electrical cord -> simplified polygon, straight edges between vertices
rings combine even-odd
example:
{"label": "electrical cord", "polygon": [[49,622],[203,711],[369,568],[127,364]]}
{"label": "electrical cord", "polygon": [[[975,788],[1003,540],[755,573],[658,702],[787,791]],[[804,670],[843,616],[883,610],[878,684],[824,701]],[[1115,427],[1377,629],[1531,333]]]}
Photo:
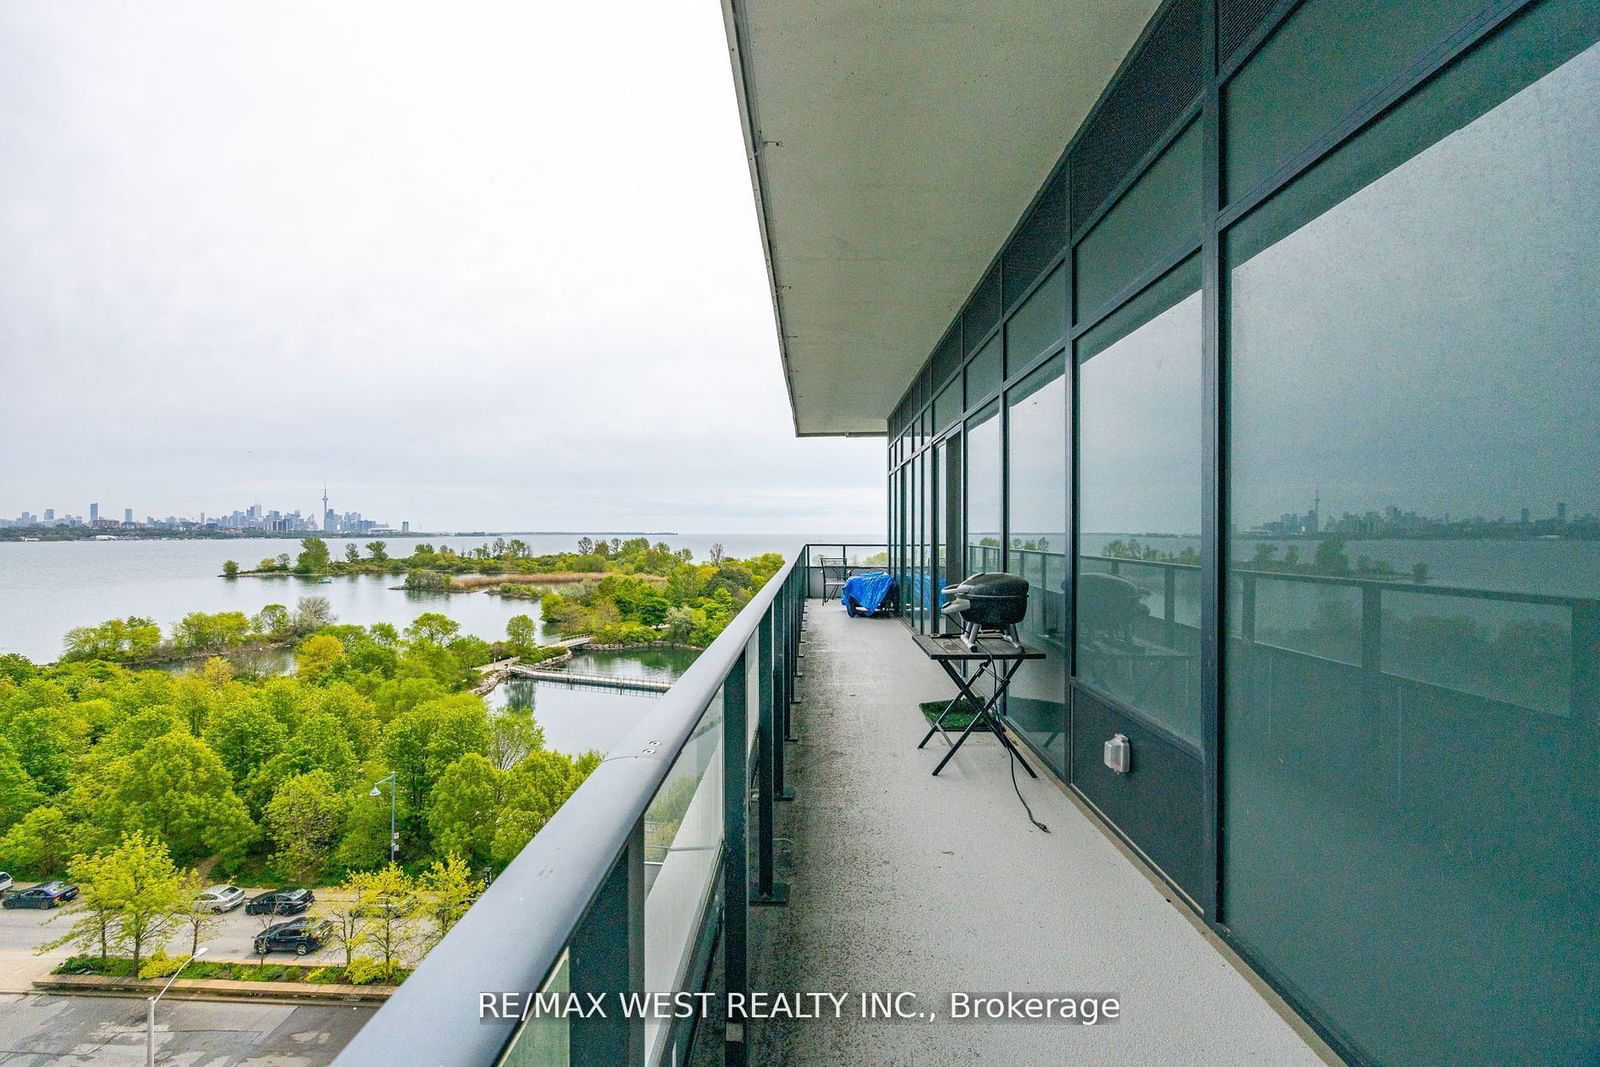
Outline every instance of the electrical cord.
{"label": "electrical cord", "polygon": [[[1016,767],[1017,755],[1014,747],[1001,735],[996,735],[1008,752],[1011,778],[1014,790],[1030,822],[1044,833],[1050,833],[1049,828],[1035,817],[1021,791],[1016,775]],[[987,658],[987,667],[997,687],[1000,683],[1000,676],[996,670],[994,652],[986,652]],[[996,729],[1005,729],[996,719]]]}

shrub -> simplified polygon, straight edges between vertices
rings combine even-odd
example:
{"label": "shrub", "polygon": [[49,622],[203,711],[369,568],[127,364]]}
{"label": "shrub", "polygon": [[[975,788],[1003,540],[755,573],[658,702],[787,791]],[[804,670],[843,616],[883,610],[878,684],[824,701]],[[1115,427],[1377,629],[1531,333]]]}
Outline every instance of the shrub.
{"label": "shrub", "polygon": [[360,985],[377,984],[385,984],[391,979],[391,975],[381,961],[358,956],[345,971],[345,978],[352,984]]}
{"label": "shrub", "polygon": [[[142,963],[139,972],[140,979],[167,978],[180,971],[189,958],[183,955],[168,957],[163,950],[158,950]],[[188,977],[195,977],[191,973]]]}
{"label": "shrub", "polygon": [[340,984],[344,979],[341,969],[336,967],[315,967],[305,973],[303,980],[310,983],[323,984]]}
{"label": "shrub", "polygon": [[619,622],[606,624],[595,628],[593,637],[596,643],[604,645],[618,644],[623,645],[643,644],[661,640],[663,635],[650,626],[635,622]]}

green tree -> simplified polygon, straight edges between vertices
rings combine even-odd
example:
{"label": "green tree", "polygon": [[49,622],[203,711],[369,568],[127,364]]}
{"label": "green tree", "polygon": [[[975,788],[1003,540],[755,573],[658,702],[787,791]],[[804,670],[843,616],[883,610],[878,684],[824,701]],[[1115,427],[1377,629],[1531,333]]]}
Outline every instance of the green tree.
{"label": "green tree", "polygon": [[337,791],[332,777],[326,770],[314,770],[288,779],[279,787],[266,807],[264,818],[268,835],[276,847],[276,859],[286,870],[312,881],[331,857],[344,831],[347,802]]}
{"label": "green tree", "polygon": [[426,646],[442,646],[459,633],[459,624],[441,613],[427,612],[419,615],[405,630],[405,637],[412,644]]}
{"label": "green tree", "polygon": [[12,871],[28,871],[41,878],[63,873],[78,849],[79,827],[61,808],[54,806],[40,806],[28,812],[0,838],[0,856],[4,856]]}
{"label": "green tree", "polygon": [[291,633],[292,625],[290,613],[283,604],[267,604],[251,620],[252,629],[261,636],[276,640],[287,637]]}
{"label": "green tree", "polygon": [[214,911],[199,898],[207,887],[206,880],[196,871],[191,870],[183,873],[179,905],[174,914],[174,926],[181,933],[189,936],[191,943],[188,954],[192,958],[199,950],[201,942],[220,930],[224,923],[223,915]]}
{"label": "green tree", "polygon": [[240,565],[235,561],[230,559],[224,562],[223,567],[223,575],[227,578],[236,578],[240,571]]}
{"label": "green tree", "polygon": [[429,922],[427,935],[428,949],[440,942],[482,892],[485,883],[473,877],[467,863],[458,856],[451,854],[441,861],[436,861],[418,878],[419,888],[420,910]]}
{"label": "green tree", "polygon": [[70,868],[71,879],[80,887],[80,897],[74,908],[81,916],[70,929],[41,949],[71,944],[87,947],[98,943],[103,959],[113,943],[130,951],[135,974],[147,949],[159,948],[169,939],[184,904],[184,876],[173,863],[164,843],[137,832],[125,835],[117,846],[96,856],[76,856]]}
{"label": "green tree", "polygon": [[379,540],[375,540],[366,544],[366,546],[371,560],[375,562],[387,562],[389,558],[387,552],[386,542]]}
{"label": "green tree", "polygon": [[344,647],[337,638],[324,634],[316,634],[306,639],[295,652],[296,669],[297,677],[310,684],[315,684],[325,677],[344,656]]}
{"label": "green tree", "polygon": [[51,796],[64,790],[76,759],[87,750],[88,742],[88,726],[62,708],[36,707],[15,711],[0,724],[0,730],[11,744],[17,758],[38,788]]}
{"label": "green tree", "polygon": [[343,953],[345,970],[349,969],[356,955],[365,947],[369,931],[369,921],[366,911],[365,901],[371,892],[370,884],[374,876],[370,871],[352,871],[338,887],[338,895],[325,899],[318,904],[317,914],[330,922],[329,941]]}
{"label": "green tree", "polygon": [[177,731],[157,738],[136,752],[111,763],[100,786],[98,820],[111,833],[148,832],[166,844],[175,855],[190,858],[216,853],[237,860],[256,834],[246,806],[233,792],[231,778],[218,756],[202,741]]}
{"label": "green tree", "polygon": [[517,614],[507,620],[506,627],[507,642],[518,652],[523,652],[534,647],[537,642],[537,628],[532,618],[525,614]]}
{"label": "green tree", "polygon": [[430,794],[428,821],[436,852],[457,854],[476,864],[489,860],[502,795],[503,775],[488,759],[478,753],[467,753],[444,769]]}
{"label": "green tree", "polygon": [[345,545],[345,558],[347,563],[357,563],[360,559],[360,552],[358,547],[354,542],[350,542]]}
{"label": "green tree", "polygon": [[469,753],[483,755],[490,749],[491,733],[487,709],[482,699],[470,694],[459,694],[429,703],[428,709],[436,719],[427,741],[426,766],[428,779],[437,780],[447,766]]}
{"label": "green tree", "polygon": [[492,717],[490,724],[490,738],[487,755],[497,769],[504,771],[511,769],[533,752],[544,747],[545,740],[544,731],[530,714],[507,711]]}
{"label": "green tree", "polygon": [[287,738],[288,731],[281,721],[269,711],[252,702],[221,713],[210,720],[205,737],[235,782],[243,782],[256,770],[281,751]]}
{"label": "green tree", "polygon": [[302,549],[297,558],[294,568],[297,573],[306,574],[319,574],[327,571],[331,564],[331,558],[327,542],[321,538],[312,536],[301,539]]}
{"label": "green tree", "polygon": [[45,800],[44,795],[18,759],[15,749],[4,737],[0,737],[0,836],[2,836]]}
{"label": "green tree", "polygon": [[364,883],[359,902],[362,913],[368,925],[366,943],[372,950],[385,976],[392,979],[412,941],[412,922],[418,911],[418,900],[413,882],[401,868],[391,865],[369,875]]}

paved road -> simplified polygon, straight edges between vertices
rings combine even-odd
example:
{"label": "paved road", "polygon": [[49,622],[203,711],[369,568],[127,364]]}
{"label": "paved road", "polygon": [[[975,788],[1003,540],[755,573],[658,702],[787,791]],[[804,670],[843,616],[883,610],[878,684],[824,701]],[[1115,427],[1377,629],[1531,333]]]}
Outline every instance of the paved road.
{"label": "paved road", "polygon": [[[372,1007],[343,1005],[298,1006],[248,1003],[163,1000],[157,1008],[156,1057],[158,1064],[188,1067],[230,1067],[237,1064],[282,1067],[319,1067],[329,1063],[373,1013]],[[43,1067],[47,1065],[142,1065],[145,1061],[145,1005],[143,999],[122,997],[0,994],[0,1065],[7,1067]]]}

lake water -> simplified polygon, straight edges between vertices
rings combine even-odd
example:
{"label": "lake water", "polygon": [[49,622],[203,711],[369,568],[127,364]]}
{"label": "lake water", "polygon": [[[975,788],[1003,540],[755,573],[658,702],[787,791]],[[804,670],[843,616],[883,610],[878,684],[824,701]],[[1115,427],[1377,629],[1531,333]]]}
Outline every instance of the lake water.
{"label": "lake water", "polygon": [[[251,615],[270,602],[292,606],[301,595],[327,597],[339,622],[367,625],[385,621],[402,628],[424,611],[445,612],[461,624],[465,632],[490,640],[503,637],[505,621],[515,614],[537,615],[535,602],[506,600],[485,594],[418,594],[390,589],[401,580],[393,576],[352,576],[324,584],[293,577],[220,579],[223,561],[233,559],[246,566],[283,552],[298,553],[298,542],[290,538],[239,539],[233,540],[26,542],[0,542],[0,652],[19,652],[39,662],[58,658],[67,629],[133,614],[152,618],[167,631],[188,612],[241,611]],[[810,538],[801,535],[689,534],[650,538],[693,550],[697,559],[705,558],[712,543],[721,543],[729,557],[793,551]],[[417,543],[446,544],[463,551],[486,542],[483,536],[466,537],[383,537],[392,556],[407,555]],[[573,549],[576,535],[519,535],[536,554]],[[362,545],[375,538],[328,538],[332,555],[339,558],[350,540]],[[871,536],[831,537],[835,540],[871,541]]]}
{"label": "lake water", "polygon": [[[499,711],[531,711],[544,731],[547,748],[575,755],[592,748],[606,753],[623,738],[660,698],[660,694],[645,691],[619,690],[531,679],[513,679],[498,686],[487,698],[491,707]],[[577,672],[615,675],[673,681],[694,661],[696,653],[687,650],[647,649],[632,653],[604,652],[575,655],[568,668]]]}

